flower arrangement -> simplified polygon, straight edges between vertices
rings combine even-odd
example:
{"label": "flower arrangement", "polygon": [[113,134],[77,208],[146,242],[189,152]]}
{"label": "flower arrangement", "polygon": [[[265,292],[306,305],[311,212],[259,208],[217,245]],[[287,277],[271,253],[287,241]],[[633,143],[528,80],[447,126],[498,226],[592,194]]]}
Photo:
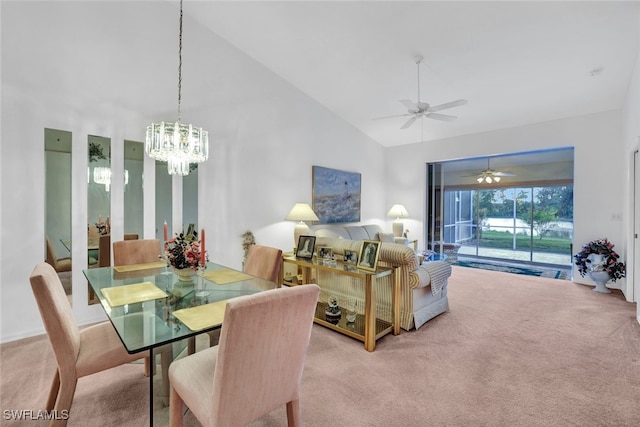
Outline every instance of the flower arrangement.
{"label": "flower arrangement", "polygon": [[193,234],[196,238],[192,240],[187,238],[183,232],[166,242],[164,246],[166,259],[171,266],[177,269],[184,269],[189,268],[197,270],[200,265],[202,260],[208,261],[208,255],[205,250],[204,256],[203,258],[201,251],[200,242],[197,240],[197,235]]}
{"label": "flower arrangement", "polygon": [[[606,271],[614,282],[620,278],[625,277],[626,272],[624,263],[619,261],[619,255],[613,249],[614,245],[605,238],[591,241],[583,246],[580,252],[574,256],[576,266],[582,277],[594,268],[599,268],[600,271]],[[602,266],[592,265],[591,255],[602,255],[604,258]]]}

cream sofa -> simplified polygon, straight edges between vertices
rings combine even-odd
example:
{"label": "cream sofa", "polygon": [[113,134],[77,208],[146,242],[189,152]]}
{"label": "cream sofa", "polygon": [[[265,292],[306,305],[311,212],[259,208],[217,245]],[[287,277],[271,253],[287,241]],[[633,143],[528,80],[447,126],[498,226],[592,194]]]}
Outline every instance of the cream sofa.
{"label": "cream sofa", "polygon": [[[447,262],[435,261],[419,264],[418,257],[412,248],[406,245],[406,238],[395,238],[402,243],[384,242],[390,238],[379,225],[346,226],[326,225],[311,226],[310,233],[316,236],[316,246],[329,246],[339,258],[348,250],[359,252],[363,240],[382,240],[380,248],[378,266],[398,267],[400,284],[400,326],[406,330],[416,329],[434,317],[448,310],[447,281],[451,274],[451,267]],[[348,296],[353,296],[355,284],[350,277],[342,275],[323,272],[317,272],[322,283],[321,300],[326,301],[329,295],[336,296],[339,300]],[[390,322],[392,321],[391,286],[391,277],[385,277],[378,281],[379,285],[376,289],[378,305],[378,317]],[[363,308],[365,304],[361,303],[358,307]]]}

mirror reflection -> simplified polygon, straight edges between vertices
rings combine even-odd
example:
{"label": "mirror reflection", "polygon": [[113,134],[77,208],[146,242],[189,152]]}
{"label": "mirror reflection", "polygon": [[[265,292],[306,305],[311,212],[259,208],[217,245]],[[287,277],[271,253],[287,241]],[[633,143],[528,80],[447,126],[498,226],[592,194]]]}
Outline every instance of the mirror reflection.
{"label": "mirror reflection", "polygon": [[163,242],[164,240],[163,224],[166,222],[168,225],[168,238],[172,237],[173,233],[171,229],[172,219],[172,177],[167,172],[167,163],[165,162],[156,161],[155,182],[156,186],[155,191],[155,196],[156,224],[155,228],[156,232],[156,238]]}
{"label": "mirror reflection", "polygon": [[144,146],[142,142],[124,140],[124,161],[125,175],[124,198],[124,228],[125,236],[130,235],[143,236],[143,223],[144,219],[143,210],[143,179],[144,161],[143,157],[144,151]]}
{"label": "mirror reflection", "polygon": [[72,136],[71,132],[44,128],[45,152],[45,259],[57,271],[70,302],[72,293],[71,271],[72,267],[71,256],[71,156]]}
{"label": "mirror reflection", "polygon": [[187,231],[191,229],[198,231],[197,223],[198,215],[198,173],[197,164],[190,164],[190,173],[182,178],[183,187],[182,211],[183,215],[183,230]]}
{"label": "mirror reflection", "polygon": [[[99,267],[100,250],[100,237],[109,235],[111,226],[110,221],[111,157],[111,146],[110,139],[104,137],[89,135],[88,139],[87,202],[87,215],[88,220],[87,229],[88,269]],[[89,304],[97,303],[97,298],[89,286]],[[106,261],[103,251],[103,264]]]}

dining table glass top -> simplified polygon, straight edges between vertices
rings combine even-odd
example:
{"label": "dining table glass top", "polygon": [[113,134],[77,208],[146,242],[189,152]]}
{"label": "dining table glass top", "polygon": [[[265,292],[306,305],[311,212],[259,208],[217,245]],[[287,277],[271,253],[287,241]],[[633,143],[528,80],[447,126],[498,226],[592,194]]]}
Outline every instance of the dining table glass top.
{"label": "dining table glass top", "polygon": [[187,279],[182,279],[170,268],[161,267],[156,263],[123,267],[109,267],[85,269],[84,274],[129,353],[141,351],[184,339],[202,332],[215,329],[221,326],[225,303],[229,299],[245,295],[249,295],[276,288],[278,284],[209,261],[205,270]]}

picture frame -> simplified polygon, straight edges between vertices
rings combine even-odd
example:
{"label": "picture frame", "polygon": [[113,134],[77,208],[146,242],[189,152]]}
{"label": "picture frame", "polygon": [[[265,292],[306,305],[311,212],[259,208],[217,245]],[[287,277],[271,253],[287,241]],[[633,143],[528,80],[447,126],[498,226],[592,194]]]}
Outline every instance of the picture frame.
{"label": "picture frame", "polygon": [[344,252],[343,262],[347,264],[351,264],[355,265],[357,262],[358,258],[358,254],[356,251],[346,250]]}
{"label": "picture frame", "polygon": [[367,240],[363,240],[362,243],[359,256],[358,255],[357,267],[362,270],[375,271],[377,267],[378,258],[379,258],[380,241]]}
{"label": "picture frame", "polygon": [[300,235],[296,252],[296,258],[305,258],[310,259],[313,257],[315,245],[316,237],[314,236]]}
{"label": "picture frame", "polygon": [[319,219],[319,224],[340,223],[359,222],[361,218],[361,173],[344,171],[318,166],[312,166],[312,207]]}
{"label": "picture frame", "polygon": [[323,246],[318,246],[317,251],[317,256],[320,260],[326,257],[331,259],[333,255],[333,251],[331,247]]}

